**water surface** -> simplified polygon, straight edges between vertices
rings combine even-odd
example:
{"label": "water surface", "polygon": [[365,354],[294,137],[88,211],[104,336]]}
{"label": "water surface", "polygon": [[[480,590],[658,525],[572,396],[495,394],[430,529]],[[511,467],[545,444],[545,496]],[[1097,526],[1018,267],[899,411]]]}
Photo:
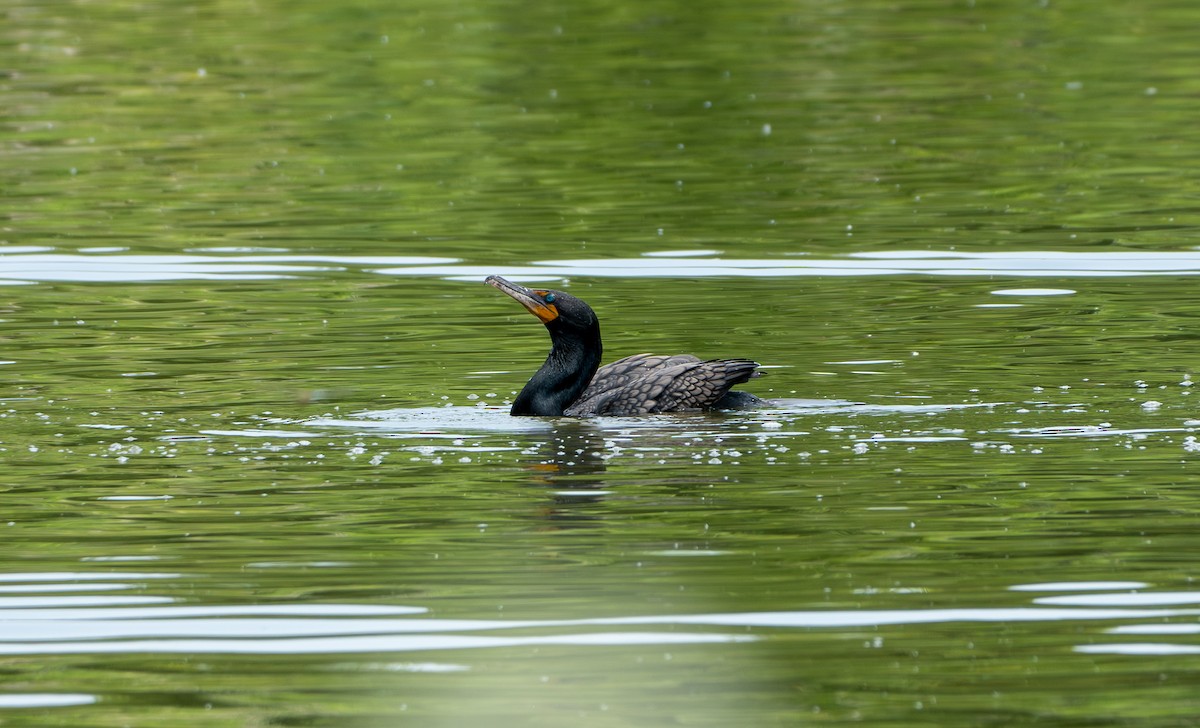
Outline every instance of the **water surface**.
{"label": "water surface", "polygon": [[[1200,603],[1193,566],[1200,418],[1193,403],[1200,237],[1196,232],[1194,7],[1172,2],[1076,7],[1054,3],[590,3],[522,5],[498,0],[444,4],[11,4],[0,27],[0,456],[0,525],[8,554],[0,578],[0,721],[8,725],[602,726],[862,724],[866,725],[1193,725]],[[506,407],[548,348],[543,327],[481,280],[491,273],[571,291],[598,309],[608,360],[642,351],[756,358],[767,373],[747,388],[771,401],[756,411],[581,420],[509,418]]]}

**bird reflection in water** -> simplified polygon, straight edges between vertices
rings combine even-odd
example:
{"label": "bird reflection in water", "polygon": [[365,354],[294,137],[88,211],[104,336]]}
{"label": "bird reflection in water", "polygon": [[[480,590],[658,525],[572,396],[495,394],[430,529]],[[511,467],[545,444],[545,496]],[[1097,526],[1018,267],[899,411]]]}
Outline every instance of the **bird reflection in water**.
{"label": "bird reflection in water", "polygon": [[531,486],[548,490],[552,496],[552,504],[543,508],[542,517],[562,525],[580,526],[598,523],[599,517],[576,506],[602,502],[609,491],[606,477],[607,463],[604,456],[606,445],[604,433],[588,423],[563,421],[539,448],[538,461],[526,466]]}

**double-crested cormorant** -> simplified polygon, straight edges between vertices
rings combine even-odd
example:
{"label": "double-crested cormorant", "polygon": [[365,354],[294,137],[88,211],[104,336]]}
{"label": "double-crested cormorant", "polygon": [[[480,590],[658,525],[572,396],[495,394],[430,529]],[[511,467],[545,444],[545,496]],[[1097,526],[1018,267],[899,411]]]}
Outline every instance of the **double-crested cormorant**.
{"label": "double-crested cormorant", "polygon": [[484,281],[513,298],[542,321],[551,336],[552,348],[544,364],[527,383],[512,405],[511,415],[570,416],[609,415],[620,416],[747,407],[762,401],[746,392],[730,392],[732,387],[758,375],[756,362],[746,359],[702,360],[690,355],[661,356],[646,354],[632,355],[600,368],[602,346],[598,318],[584,301],[561,291],[525,288],[493,274]]}

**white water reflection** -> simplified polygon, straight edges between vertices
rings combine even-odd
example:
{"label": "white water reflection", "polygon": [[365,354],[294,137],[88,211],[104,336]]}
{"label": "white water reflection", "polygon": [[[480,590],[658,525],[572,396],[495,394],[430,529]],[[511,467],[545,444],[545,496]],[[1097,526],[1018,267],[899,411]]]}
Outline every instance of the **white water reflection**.
{"label": "white water reflection", "polygon": [[1014,585],[1008,588],[1013,591],[1095,591],[1121,589],[1140,589],[1148,587],[1148,583],[1133,581],[1098,581],[1096,582],[1051,582]]}
{"label": "white water reflection", "polygon": [[[361,256],[307,255],[234,248],[210,250],[209,254],[153,255],[112,252],[114,248],[94,248],[92,253],[55,253],[46,249],[12,248],[0,252],[0,284],[14,284],[59,281],[92,282],[153,282],[206,279],[237,280],[277,279],[349,270],[393,276],[432,276],[464,281],[477,281],[492,273],[523,281],[550,281],[581,277],[657,278],[905,275],[1039,277],[1093,277],[1200,274],[1200,251],[1160,252],[1063,252],[1057,251],[969,253],[945,251],[863,252],[821,259],[798,252],[771,258],[722,258],[720,251],[650,251],[633,258],[544,260],[522,265],[468,264],[454,258],[419,256]],[[1000,295],[1062,295],[1073,293],[1072,289],[1007,288],[994,291]]]}
{"label": "white water reflection", "polygon": [[467,665],[448,663],[420,662],[418,663],[347,663],[331,665],[329,669],[334,670],[365,671],[407,672],[420,673],[449,673],[470,671],[471,667]]}
{"label": "white water reflection", "polygon": [[[897,275],[1045,277],[1078,277],[1200,274],[1200,251],[1164,253],[1146,252],[1084,252],[976,253],[909,251],[854,253],[834,258],[808,257],[798,253],[777,258],[736,258],[675,256],[650,252],[639,258],[546,260],[522,266],[438,265],[378,269],[378,273],[389,275],[431,275],[472,282],[492,273],[523,281],[544,281],[584,276],[629,278],[642,277],[670,278],[685,277],[761,277]],[[1022,295],[1060,295],[1074,292],[1068,289],[1000,289]]]}
{"label": "white water reflection", "polygon": [[154,572],[146,573],[124,572],[107,573],[99,572],[35,572],[33,573],[14,573],[0,574],[0,582],[58,582],[103,581],[112,579],[123,580],[171,579],[181,577],[179,573],[160,573]]}
{"label": "white water reflection", "polygon": [[[688,435],[695,435],[693,427],[727,429],[731,425],[751,422],[761,425],[782,417],[837,413],[881,415],[896,414],[927,414],[995,407],[1003,403],[973,403],[869,404],[835,399],[769,399],[763,407],[724,413],[688,412],[633,417],[557,418],[511,417],[507,405],[447,406],[439,408],[401,408],[358,412],[339,417],[321,416],[298,423],[312,428],[349,428],[375,434],[413,432],[423,435],[436,436],[449,432],[477,433],[454,436],[459,437],[483,436],[478,433],[539,432],[551,431],[565,423],[577,423],[599,431],[648,430],[675,430],[688,425]],[[203,430],[203,434],[261,436],[259,430],[235,431]],[[272,436],[287,437],[318,436],[306,431],[269,430]],[[772,429],[768,434],[775,437],[786,435],[803,435],[807,432],[784,432]],[[292,424],[284,419],[269,419],[271,424]]]}
{"label": "white water reflection", "polygon": [[[756,612],[541,620],[492,620],[366,617],[357,619],[321,616],[302,618],[288,615],[287,608],[260,607],[261,616],[253,618],[230,617],[228,607],[159,608],[139,615],[138,610],[128,609],[106,616],[74,610],[69,617],[61,612],[4,614],[0,624],[0,654],[159,653],[299,654],[413,651],[547,645],[595,646],[730,643],[763,639],[761,635],[679,631],[678,627],[805,629],[855,628],[962,622],[993,623],[1151,619],[1200,615],[1200,610],[1013,608],[973,608],[888,610]],[[328,609],[312,611],[350,616],[358,605],[319,605]],[[518,636],[484,636],[478,632],[550,630],[554,634],[525,634]],[[613,627],[638,627],[638,631],[609,631]]]}
{"label": "white water reflection", "polygon": [[1168,635],[1185,635],[1200,634],[1200,624],[1150,624],[1146,625],[1128,625],[1116,627],[1106,631],[1113,634],[1145,634]]}
{"label": "white water reflection", "polygon": [[[73,608],[0,609],[0,654],[120,654],[133,653],[316,654],[415,651],[552,645],[595,646],[735,643],[768,638],[770,634],[745,634],[746,629],[838,629],[965,622],[1003,624],[1022,622],[1149,620],[1200,615],[1197,609],[1049,607],[983,607],[979,608],[746,612],[562,619],[442,619],[425,617],[422,607],[339,604],[306,605],[204,606]],[[1140,602],[1151,605],[1200,601],[1196,595],[1146,593]],[[680,627],[737,628],[738,633],[680,631]],[[478,633],[522,630],[519,636],[491,636]],[[1190,629],[1162,630],[1159,634],[1191,634]]]}
{"label": "white water reflection", "polygon": [[1105,654],[1141,656],[1200,655],[1200,646],[1151,643],[1118,643],[1116,644],[1103,644],[1083,645],[1075,647],[1074,651],[1086,654]]}
{"label": "white water reflection", "polygon": [[169,597],[137,596],[107,597],[101,596],[65,596],[61,597],[39,596],[37,597],[0,597],[0,610],[39,609],[49,609],[67,607],[97,607],[120,606],[140,604],[158,604],[174,602]]}
{"label": "white water reflection", "polygon": [[1062,606],[1141,607],[1165,605],[1200,604],[1200,592],[1138,592],[1133,591],[1125,593],[1082,594],[1061,596],[1043,597],[1033,600],[1038,604]]}
{"label": "white water reflection", "polygon": [[1072,289],[1040,288],[1020,288],[1018,289],[999,289],[992,291],[992,295],[1013,296],[1049,296],[1070,295],[1077,292]]}
{"label": "white water reflection", "polygon": [[378,266],[451,264],[457,259],[422,256],[339,256],[284,254],[177,255],[17,253],[7,250],[0,253],[0,281],[12,284],[43,282],[159,282],[190,280],[257,280],[286,278],[304,274],[321,273]]}
{"label": "white water reflection", "polygon": [[[1014,584],[1009,591],[1058,591],[1056,595],[1034,597],[1028,606],[885,609],[841,609],[645,615],[546,619],[432,618],[425,607],[404,605],[340,604],[178,605],[172,597],[147,595],[135,601],[85,600],[48,594],[33,598],[0,598],[0,655],[88,654],[309,654],[397,652],[549,646],[593,647],[738,643],[771,639],[782,630],[850,630],[856,635],[864,628],[969,623],[1004,625],[1043,622],[1126,622],[1104,627],[1106,634],[1134,634],[1185,638],[1200,632],[1194,621],[1200,614],[1200,591],[1144,591],[1144,582],[1073,582]],[[0,574],[0,581],[39,587],[53,593],[62,585],[95,585],[177,577],[174,573],[36,572]],[[1193,645],[1151,644],[1079,645],[1076,650],[1090,652],[1182,654],[1198,650]],[[654,552],[661,555],[713,558],[725,554],[718,549]],[[1186,623],[1172,624],[1163,620],[1186,617]]]}
{"label": "white water reflection", "polygon": [[98,699],[93,695],[78,693],[6,693],[0,695],[0,708],[36,708],[63,707],[94,704]]}
{"label": "white water reflection", "polygon": [[996,431],[1011,434],[1016,437],[1053,439],[1068,438],[1120,437],[1125,436],[1136,439],[1152,434],[1179,432],[1190,432],[1190,428],[1178,427],[1140,428],[1119,428],[1085,425],[1083,426],[1066,426],[1035,428],[1009,428]]}
{"label": "white water reflection", "polygon": [[534,646],[611,646],[701,644],[754,641],[755,637],[744,635],[727,635],[700,633],[686,634],[676,633],[613,632],[533,637],[499,637],[446,635],[414,636],[373,635],[364,637],[215,640],[160,640],[129,642],[112,641],[63,644],[28,644],[0,642],[0,654],[125,654],[130,653],[215,654],[312,654],[386,652],[494,648]]}
{"label": "white water reflection", "polygon": [[[555,420],[545,418],[511,417],[508,406],[484,405],[478,406],[447,406],[435,408],[400,408],[359,412],[340,417],[323,416],[304,421],[304,425],[316,428],[346,428],[381,435],[388,432],[438,436],[448,432],[481,433],[505,433],[551,431]],[[459,434],[454,437],[472,437],[478,434]]]}

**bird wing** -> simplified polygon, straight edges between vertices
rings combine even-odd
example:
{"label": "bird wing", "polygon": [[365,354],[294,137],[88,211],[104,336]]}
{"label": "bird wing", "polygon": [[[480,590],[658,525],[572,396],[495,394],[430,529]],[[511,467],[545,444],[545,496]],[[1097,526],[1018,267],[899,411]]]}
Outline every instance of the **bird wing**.
{"label": "bird wing", "polygon": [[698,357],[686,354],[669,356],[644,353],[626,357],[599,368],[584,393],[580,396],[580,401],[607,393],[612,390],[627,386],[631,382],[644,376],[650,372],[679,364],[701,362]]}
{"label": "bird wing", "polygon": [[727,394],[730,388],[746,381],[757,374],[758,363],[744,359],[714,360],[701,361],[691,355],[657,356],[643,354],[623,359],[599,370],[596,379],[600,379],[600,372],[612,368],[598,384],[595,379],[578,401],[567,408],[565,415],[572,416],[595,414],[621,416],[708,409],[712,407]]}

